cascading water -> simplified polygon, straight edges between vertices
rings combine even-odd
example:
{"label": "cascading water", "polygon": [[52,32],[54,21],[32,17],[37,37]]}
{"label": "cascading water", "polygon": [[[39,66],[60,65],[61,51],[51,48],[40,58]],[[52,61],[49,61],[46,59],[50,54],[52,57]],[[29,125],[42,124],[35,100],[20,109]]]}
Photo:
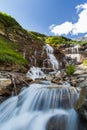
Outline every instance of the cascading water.
{"label": "cascading water", "polygon": [[[0,105],[0,130],[55,130],[53,129],[60,130],[78,130],[77,125],[77,115],[73,107],[74,102],[77,100],[78,96],[78,94],[75,88],[73,87],[68,87],[60,86],[50,83],[48,85],[44,84],[33,84],[21,91],[21,93],[17,96],[12,97]],[[51,120],[54,118],[58,119],[57,120],[57,128],[54,127],[54,123],[51,129],[50,126],[51,124],[52,126]]]}
{"label": "cascading water", "polygon": [[[6,101],[0,105],[0,130],[78,130],[78,118],[77,114],[73,108],[73,105],[78,98],[78,94],[79,95],[76,89],[76,88],[69,86],[71,85],[67,83],[63,83],[62,85],[53,84],[49,81],[40,81],[40,83],[38,84],[32,84],[27,88],[23,89],[18,96],[14,96],[10,98]],[[46,44],[44,47],[44,51],[45,50],[47,54],[47,58],[48,66],[53,68],[54,70],[58,70],[59,66],[59,64],[56,58],[53,53],[54,50],[53,49],[50,45]],[[32,78],[33,80],[43,78],[46,76],[39,67],[31,67],[26,76],[28,76]],[[35,64],[37,63],[35,62],[34,62]],[[57,122],[56,124],[54,123]]]}
{"label": "cascading water", "polygon": [[80,59],[81,57],[79,53],[79,47],[81,46],[77,45],[72,46],[74,47],[69,47],[68,50],[68,54],[66,54],[66,56],[71,58],[72,59],[76,59],[77,62],[80,62]]}
{"label": "cascading water", "polygon": [[47,59],[43,62],[47,61],[49,67],[51,67],[55,70],[57,70],[59,68],[59,64],[58,61],[54,55],[54,49],[48,44],[46,44],[43,49],[45,50],[47,54]]}
{"label": "cascading water", "polygon": [[[45,65],[45,62],[47,62],[48,66],[54,70],[56,71],[59,67],[59,64],[56,58],[56,56],[55,58],[53,51],[54,53],[54,50],[50,45],[46,44],[43,48],[43,50],[45,50],[47,54],[47,60],[46,58],[43,62],[43,67],[45,67],[44,63]],[[34,80],[37,79],[41,79],[46,77],[46,76],[42,70],[41,69],[41,68],[33,66],[33,68],[32,66],[28,72],[27,72],[26,76],[29,77]],[[36,50],[35,53],[36,55]]]}
{"label": "cascading water", "polygon": [[37,67],[33,67],[35,66],[31,67],[29,71],[27,72],[26,76],[31,78],[32,80],[39,79],[47,77],[46,76],[42,70],[41,72],[41,68]]}

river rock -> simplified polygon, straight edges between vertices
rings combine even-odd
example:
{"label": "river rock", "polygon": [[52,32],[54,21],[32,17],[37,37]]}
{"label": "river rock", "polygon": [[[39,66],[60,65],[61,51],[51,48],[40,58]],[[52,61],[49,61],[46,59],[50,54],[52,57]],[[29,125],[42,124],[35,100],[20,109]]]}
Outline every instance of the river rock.
{"label": "river rock", "polygon": [[0,81],[0,88],[3,87],[4,87],[8,86],[12,83],[10,79],[5,78],[1,78]]}
{"label": "river rock", "polygon": [[80,116],[85,120],[87,121],[87,100],[79,109],[78,111]]}
{"label": "river rock", "polygon": [[85,78],[79,78],[75,80],[77,81],[76,82],[80,83],[81,82],[85,80]]}
{"label": "river rock", "polygon": [[85,70],[76,70],[74,73],[74,75],[81,75],[85,73]]}
{"label": "river rock", "polygon": [[46,75],[46,80],[51,81],[53,80],[53,77],[50,75]]}
{"label": "river rock", "polygon": [[75,107],[77,111],[80,118],[80,123],[82,126],[80,127],[84,127],[80,130],[87,130],[87,89],[86,88],[82,88],[80,92],[79,100],[76,102]]}
{"label": "river rock", "polygon": [[47,124],[46,130],[64,130],[64,129],[66,125],[66,115],[62,115],[61,117],[58,115],[51,117]]}
{"label": "river rock", "polygon": [[39,82],[40,84],[49,85],[51,84],[51,81],[45,80],[43,80]]}
{"label": "river rock", "polygon": [[55,77],[61,77],[62,76],[60,71],[58,71],[55,75]]}
{"label": "river rock", "polygon": [[55,70],[52,68],[42,68],[42,72],[43,71],[48,74],[49,72],[53,72]]}
{"label": "river rock", "polygon": [[87,88],[87,80],[84,81],[80,83],[77,83],[76,87],[85,88]]}
{"label": "river rock", "polygon": [[79,78],[85,78],[86,79],[87,78],[87,74],[83,74],[76,77]]}

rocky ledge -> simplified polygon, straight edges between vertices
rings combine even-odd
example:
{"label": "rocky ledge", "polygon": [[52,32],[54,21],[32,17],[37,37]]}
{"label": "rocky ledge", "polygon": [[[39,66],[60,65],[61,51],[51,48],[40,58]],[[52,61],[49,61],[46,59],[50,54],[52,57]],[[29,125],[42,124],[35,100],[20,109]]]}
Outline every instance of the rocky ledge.
{"label": "rocky ledge", "polygon": [[22,73],[9,72],[3,71],[4,72],[0,72],[0,102],[2,102],[6,99],[13,95],[18,95],[21,90],[25,85],[26,87],[30,85],[29,84],[32,80],[32,79],[27,77],[26,79],[26,75]]}

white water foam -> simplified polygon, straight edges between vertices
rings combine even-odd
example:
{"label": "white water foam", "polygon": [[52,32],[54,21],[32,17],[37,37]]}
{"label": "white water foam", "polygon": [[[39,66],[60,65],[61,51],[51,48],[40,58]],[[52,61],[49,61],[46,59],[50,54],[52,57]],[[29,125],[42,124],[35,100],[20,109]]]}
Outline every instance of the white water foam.
{"label": "white water foam", "polygon": [[37,67],[33,67],[35,66],[31,67],[29,71],[27,72],[26,76],[31,78],[32,80],[45,78],[46,76],[42,70],[40,69],[42,68]]}

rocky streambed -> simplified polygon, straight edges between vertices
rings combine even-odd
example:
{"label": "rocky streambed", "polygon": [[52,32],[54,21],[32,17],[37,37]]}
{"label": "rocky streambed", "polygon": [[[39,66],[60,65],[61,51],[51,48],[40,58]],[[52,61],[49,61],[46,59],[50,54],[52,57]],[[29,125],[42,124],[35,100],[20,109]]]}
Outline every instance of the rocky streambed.
{"label": "rocky streambed", "polygon": [[[69,76],[66,74],[64,68],[62,71],[58,71],[57,73],[46,74],[46,77],[39,79],[38,77],[37,79],[33,81],[31,78],[32,77],[27,77],[26,74],[20,73],[10,72],[6,72],[4,71],[0,73],[0,102],[2,102],[8,98],[14,95],[18,95],[21,90],[21,88],[22,90],[24,86],[25,87],[29,86],[29,84],[36,83],[43,83],[41,84],[47,83],[43,81],[46,81],[51,82],[58,85],[63,86],[61,85],[65,86],[63,85],[70,86],[68,85],[73,86],[80,92],[80,96],[78,101],[77,101],[75,105],[75,109],[76,109],[80,118],[81,123],[79,124],[81,124],[80,128],[83,128],[85,130],[87,129],[87,71],[86,67],[84,70],[83,67],[81,65],[79,66],[80,65],[76,66],[76,70],[72,76]],[[50,68],[49,69],[50,71]]]}

